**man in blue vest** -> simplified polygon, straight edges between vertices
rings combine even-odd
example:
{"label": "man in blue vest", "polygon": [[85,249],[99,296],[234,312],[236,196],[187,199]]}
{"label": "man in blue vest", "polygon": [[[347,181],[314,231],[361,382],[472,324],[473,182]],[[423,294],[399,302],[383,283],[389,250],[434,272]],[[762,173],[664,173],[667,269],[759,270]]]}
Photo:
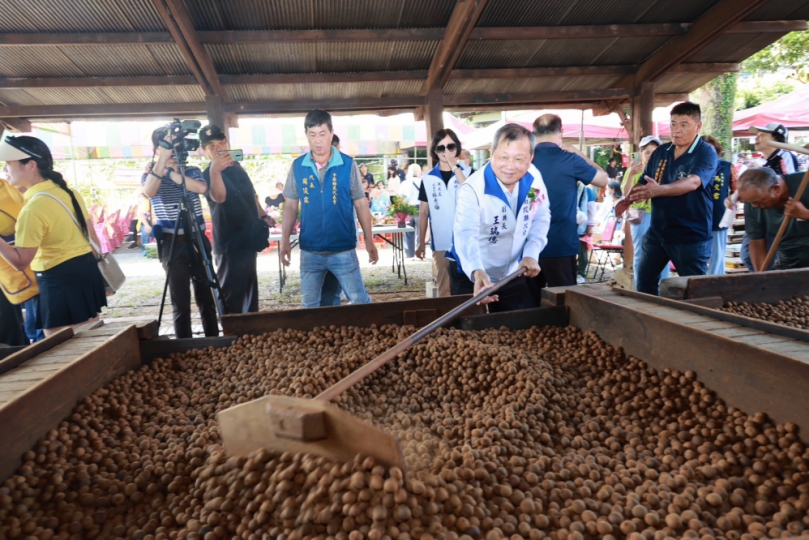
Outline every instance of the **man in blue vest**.
{"label": "man in blue vest", "polygon": [[293,162],[284,189],[285,204],[282,222],[281,258],[284,265],[289,266],[291,253],[290,235],[297,218],[299,204],[301,208],[300,229],[302,307],[307,308],[320,306],[322,286],[328,271],[335,275],[351,303],[371,303],[363,283],[356,251],[357,242],[356,222],[358,218],[366,239],[366,246],[371,264],[378,262],[378,253],[373,241],[371,215],[363,190],[360,173],[355,161],[332,146],[333,128],[330,114],[321,110],[313,110],[307,114],[304,123],[310,151]]}
{"label": "man in blue vest", "polygon": [[652,223],[643,240],[643,255],[636,270],[638,291],[658,295],[659,274],[672,261],[679,276],[705,275],[711,250],[713,218],[712,187],[718,159],[714,148],[700,138],[699,133],[702,126],[700,105],[685,101],[672,108],[670,125],[672,142],[658,147],[650,157],[642,178],[630,191],[627,198],[616,206],[616,215],[620,216],[631,203],[652,199]]}
{"label": "man in blue vest", "polygon": [[497,131],[493,140],[491,161],[459,187],[453,229],[453,256],[459,268],[469,279],[466,283],[466,290],[459,290],[458,294],[479,293],[522,267],[526,268],[525,277],[513,281],[482,302],[490,304],[489,309],[494,312],[527,309],[538,306],[538,302],[529,287],[527,279],[537,276],[540,272],[539,255],[547,243],[551,219],[550,202],[541,174],[532,164],[535,141],[534,134],[519,124],[506,124]]}

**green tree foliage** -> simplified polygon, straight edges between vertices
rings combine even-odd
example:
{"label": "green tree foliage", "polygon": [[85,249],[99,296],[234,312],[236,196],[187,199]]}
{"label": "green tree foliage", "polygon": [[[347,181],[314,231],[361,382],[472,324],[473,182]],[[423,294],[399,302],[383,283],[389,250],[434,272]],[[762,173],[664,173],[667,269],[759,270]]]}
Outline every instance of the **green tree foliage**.
{"label": "green tree foliage", "polygon": [[692,100],[700,104],[702,108],[702,118],[703,126],[702,133],[711,135],[717,139],[725,149],[725,160],[730,158],[733,118],[735,107],[738,73],[726,73],[716,78],[699,89],[692,94]]}
{"label": "green tree foliage", "polygon": [[763,49],[742,63],[742,70],[746,72],[773,72],[785,69],[792,70],[790,77],[804,83],[809,83],[809,31],[790,32],[774,43]]}
{"label": "green tree foliage", "polygon": [[739,88],[736,98],[736,110],[743,110],[757,106],[774,100],[779,97],[790,93],[794,91],[796,86],[793,82],[786,80],[780,80],[770,83],[765,83],[758,77],[754,77],[752,82],[744,85],[745,87]]}

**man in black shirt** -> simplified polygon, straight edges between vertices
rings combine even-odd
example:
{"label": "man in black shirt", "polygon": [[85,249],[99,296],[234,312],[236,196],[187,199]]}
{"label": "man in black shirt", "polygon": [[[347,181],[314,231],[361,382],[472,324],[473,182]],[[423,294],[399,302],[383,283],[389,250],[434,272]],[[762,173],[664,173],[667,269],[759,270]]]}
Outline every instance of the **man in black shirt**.
{"label": "man in black shirt", "polygon": [[617,157],[613,157],[609,159],[609,164],[606,169],[607,176],[611,180],[617,179],[620,175],[620,169],[617,165]]}
{"label": "man in black shirt", "polygon": [[210,125],[199,130],[202,149],[211,162],[202,175],[209,188],[206,195],[211,209],[214,245],[213,249],[222,300],[228,313],[258,312],[257,253],[249,244],[254,220],[260,217],[269,223],[270,219],[259,206],[252,182],[240,164],[234,161],[225,135],[218,126]]}
{"label": "man in black shirt", "polygon": [[371,186],[375,185],[374,179],[373,175],[369,173],[367,165],[364,163],[359,165],[360,175],[360,180],[364,182],[368,182]]}

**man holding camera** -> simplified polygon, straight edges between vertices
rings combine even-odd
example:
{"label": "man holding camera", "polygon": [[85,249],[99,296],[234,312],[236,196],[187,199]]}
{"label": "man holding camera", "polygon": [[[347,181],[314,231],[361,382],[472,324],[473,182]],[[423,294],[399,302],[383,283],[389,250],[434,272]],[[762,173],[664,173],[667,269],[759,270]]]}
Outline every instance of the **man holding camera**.
{"label": "man holding camera", "polygon": [[[169,277],[168,283],[172,307],[175,338],[192,338],[189,283],[192,284],[205,335],[212,338],[219,335],[216,307],[211,290],[205,283],[204,270],[201,266],[192,268],[192,260],[199,260],[189,252],[195,249],[191,230],[185,230],[187,224],[182,222],[174,235],[179,212],[179,204],[183,196],[183,178],[171,150],[160,145],[161,141],[171,142],[170,126],[163,126],[153,132],[152,137],[155,159],[142,178],[142,191],[150,199],[153,223],[152,232],[157,242],[159,258]],[[199,168],[188,166],[185,170],[185,182],[189,197],[189,208],[202,232],[206,228],[198,195],[206,193],[207,188]],[[202,237],[206,251],[210,254],[211,247],[203,233]]]}
{"label": "man holding camera", "polygon": [[[247,173],[234,159],[224,132],[218,126],[209,125],[201,128],[199,137],[202,149],[211,162],[203,173],[203,177],[209,188],[207,195],[212,217],[215,262],[221,297],[228,314],[258,312],[257,252],[269,245],[267,239],[272,220],[265,213],[258,203],[253,185]],[[260,227],[259,218],[267,224],[264,228]],[[263,233],[263,243],[259,239]]]}

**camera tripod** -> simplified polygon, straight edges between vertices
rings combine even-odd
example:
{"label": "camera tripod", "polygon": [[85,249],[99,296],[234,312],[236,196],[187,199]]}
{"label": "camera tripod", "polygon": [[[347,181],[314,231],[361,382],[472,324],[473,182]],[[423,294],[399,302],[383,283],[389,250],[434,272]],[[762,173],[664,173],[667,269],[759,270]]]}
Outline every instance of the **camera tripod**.
{"label": "camera tripod", "polygon": [[[160,307],[158,319],[158,329],[161,323],[173,264],[179,256],[182,251],[175,252],[175,246],[181,223],[187,239],[185,247],[188,251],[189,264],[192,269],[192,279],[202,283],[211,288],[220,319],[226,312],[220,294],[220,286],[211,261],[204,244],[202,233],[195,217],[191,211],[192,205],[189,200],[189,194],[187,190],[185,172],[185,162],[175,146],[173,150],[178,166],[178,172],[182,178],[183,195],[179,202],[179,206],[168,254],[166,258],[167,262],[166,277]],[[205,270],[204,276],[199,274],[200,265]]]}

